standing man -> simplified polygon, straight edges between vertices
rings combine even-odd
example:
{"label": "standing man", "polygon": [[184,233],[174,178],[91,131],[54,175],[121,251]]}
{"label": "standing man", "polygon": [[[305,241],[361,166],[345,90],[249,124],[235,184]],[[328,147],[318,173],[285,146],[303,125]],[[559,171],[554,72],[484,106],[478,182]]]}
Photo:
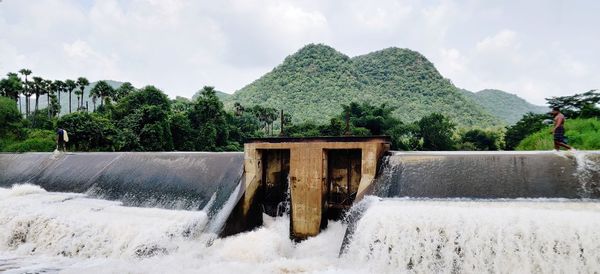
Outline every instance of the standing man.
{"label": "standing man", "polygon": [[569,150],[574,150],[573,148],[565,143],[564,131],[565,116],[561,113],[559,108],[558,107],[554,107],[551,112],[551,113],[554,117],[554,125],[551,134],[553,134],[554,140],[554,147],[556,151],[559,151],[561,147],[565,148]]}
{"label": "standing man", "polygon": [[66,139],[65,141],[66,132],[64,129],[60,128],[58,128],[57,133],[57,149],[64,152],[66,151]]}

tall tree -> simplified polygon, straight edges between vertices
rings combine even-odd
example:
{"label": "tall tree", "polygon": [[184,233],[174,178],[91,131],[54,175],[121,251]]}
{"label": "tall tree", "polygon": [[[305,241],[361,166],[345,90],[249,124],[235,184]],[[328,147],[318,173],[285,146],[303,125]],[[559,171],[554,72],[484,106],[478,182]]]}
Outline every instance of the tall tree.
{"label": "tall tree", "polygon": [[192,126],[196,132],[197,140],[195,141],[197,150],[202,151],[212,151],[226,146],[228,138],[228,131],[226,118],[226,114],[223,108],[223,104],[216,95],[214,88],[206,85],[201,92],[201,96],[198,97],[194,104],[193,109],[189,111],[188,115]]}
{"label": "tall tree", "polygon": [[90,84],[88,80],[89,79],[87,79],[83,77],[79,77],[77,80],[77,84],[79,88],[79,91],[75,93],[78,94],[81,98],[81,104],[79,108],[79,109],[83,109],[84,108],[83,104],[84,100],[84,91],[86,87]]}
{"label": "tall tree", "polygon": [[22,91],[23,86],[21,81],[16,73],[8,73],[7,78],[0,80],[0,89],[1,95],[14,99],[17,104],[19,96]]}
{"label": "tall tree", "polygon": [[124,97],[131,93],[135,91],[135,87],[129,82],[124,82],[120,87],[116,89],[112,96],[112,100],[116,102],[117,102]]}
{"label": "tall tree", "polygon": [[115,92],[113,88],[107,83],[104,81],[98,81],[95,86],[94,86],[90,92],[90,96],[98,97],[101,99],[100,103],[102,107],[103,105],[104,100],[111,98],[114,94]]}
{"label": "tall tree", "polygon": [[59,80],[55,80],[53,83],[54,91],[56,93],[57,97],[59,111],[58,112],[59,117],[62,109],[61,100],[61,93],[66,91],[66,86],[64,82]]}
{"label": "tall tree", "polygon": [[[73,112],[72,111],[71,105],[72,101],[71,95],[73,91],[77,88],[77,83],[73,80],[67,79],[65,82],[65,87],[68,93],[69,97],[69,113]],[[79,104],[79,99],[78,102]]]}
{"label": "tall tree", "polygon": [[171,103],[167,96],[160,90],[152,86],[147,86],[136,92],[130,94],[121,99],[116,105],[112,112],[112,116],[120,130],[118,138],[118,149],[122,150],[149,151],[168,151],[173,149],[173,142],[169,118],[171,111]]}
{"label": "tall tree", "polygon": [[419,134],[423,141],[423,150],[437,150],[441,151],[454,149],[454,142],[452,138],[453,132],[455,125],[450,122],[448,118],[441,114],[433,113],[424,117],[418,121],[419,129]]}
{"label": "tall tree", "polygon": [[39,98],[43,91],[44,87],[44,79],[40,77],[36,76],[32,78],[33,80],[33,93],[34,93],[36,97],[35,102],[35,107],[34,111],[37,111],[38,109],[39,102]]}
{"label": "tall tree", "polygon": [[55,90],[53,86],[53,81],[49,80],[44,80],[43,83],[44,91],[41,93],[47,95],[47,109],[48,117],[51,117],[51,103],[50,98],[51,94],[53,97],[54,95]]}
{"label": "tall tree", "polygon": [[28,77],[32,73],[31,70],[27,69],[22,69],[18,72],[24,76],[24,86],[23,93],[26,99],[25,105],[26,111],[26,117],[28,117],[29,113],[29,99],[31,95],[31,91],[27,76]]}

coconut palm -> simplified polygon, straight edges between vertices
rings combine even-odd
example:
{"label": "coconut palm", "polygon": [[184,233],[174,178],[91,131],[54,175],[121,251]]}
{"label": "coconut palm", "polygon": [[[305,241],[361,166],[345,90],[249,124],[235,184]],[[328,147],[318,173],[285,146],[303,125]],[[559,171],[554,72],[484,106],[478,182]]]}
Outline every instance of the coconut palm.
{"label": "coconut palm", "polygon": [[77,80],[77,84],[79,88],[79,91],[75,91],[78,96],[78,98],[81,97],[81,102],[80,109],[83,109],[83,104],[84,100],[83,96],[85,88],[86,87],[89,85],[89,80],[83,77],[79,77]]}
{"label": "coconut palm", "polygon": [[29,112],[29,98],[31,95],[30,87],[29,84],[27,76],[32,74],[31,70],[27,69],[21,69],[20,71],[19,69],[19,73],[23,75],[25,79],[23,88],[23,92],[22,92],[26,99],[25,106],[26,104],[26,117],[28,116]]}
{"label": "coconut palm", "polygon": [[[77,88],[77,83],[73,80],[68,79],[66,80],[65,81],[65,86],[67,93],[68,91],[69,99],[69,113],[73,112],[72,111],[71,105],[72,101],[71,96],[72,92]],[[77,102],[79,103],[79,99]]]}

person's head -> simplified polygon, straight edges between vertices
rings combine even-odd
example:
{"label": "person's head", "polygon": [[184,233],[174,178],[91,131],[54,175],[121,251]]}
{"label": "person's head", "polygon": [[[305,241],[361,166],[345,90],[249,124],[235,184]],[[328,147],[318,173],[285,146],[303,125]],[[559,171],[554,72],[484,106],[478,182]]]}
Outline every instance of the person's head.
{"label": "person's head", "polygon": [[553,107],[551,112],[550,113],[554,116],[558,115],[560,113],[560,109],[557,107]]}

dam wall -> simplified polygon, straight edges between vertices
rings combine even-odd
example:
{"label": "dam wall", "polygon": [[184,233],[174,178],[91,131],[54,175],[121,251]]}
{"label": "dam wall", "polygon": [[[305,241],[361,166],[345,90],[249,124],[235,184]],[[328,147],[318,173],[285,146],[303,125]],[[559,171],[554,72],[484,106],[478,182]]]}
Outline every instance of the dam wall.
{"label": "dam wall", "polygon": [[459,198],[470,199],[559,198],[572,199],[600,199],[600,151],[569,152],[390,152],[388,140],[380,137],[359,138],[353,137],[304,139],[282,138],[262,139],[246,144],[244,153],[160,152],[70,153],[56,155],[47,153],[0,154],[0,187],[7,188],[17,184],[39,185],[47,191],[84,193],[90,197],[120,201],[127,206],[152,207],[206,211],[211,221],[210,232],[225,236],[249,230],[261,225],[263,213],[273,217],[290,214],[290,237],[300,240],[317,235],[330,219],[349,218],[348,236],[352,234],[355,225],[369,206],[353,206],[365,196],[435,199]]}
{"label": "dam wall", "polygon": [[0,154],[0,187],[9,187],[15,184],[32,184],[41,186],[48,191],[85,193],[93,197],[122,201],[125,205],[157,207],[181,209],[199,209],[208,205],[216,209],[225,202],[241,180],[243,171],[243,153],[168,152],[111,152],[109,153],[69,153],[56,155],[47,153]]}
{"label": "dam wall", "polygon": [[568,152],[393,152],[383,159],[379,175],[368,194],[382,197],[446,198],[600,198],[599,186],[600,182],[600,151],[579,151],[574,153]]}

